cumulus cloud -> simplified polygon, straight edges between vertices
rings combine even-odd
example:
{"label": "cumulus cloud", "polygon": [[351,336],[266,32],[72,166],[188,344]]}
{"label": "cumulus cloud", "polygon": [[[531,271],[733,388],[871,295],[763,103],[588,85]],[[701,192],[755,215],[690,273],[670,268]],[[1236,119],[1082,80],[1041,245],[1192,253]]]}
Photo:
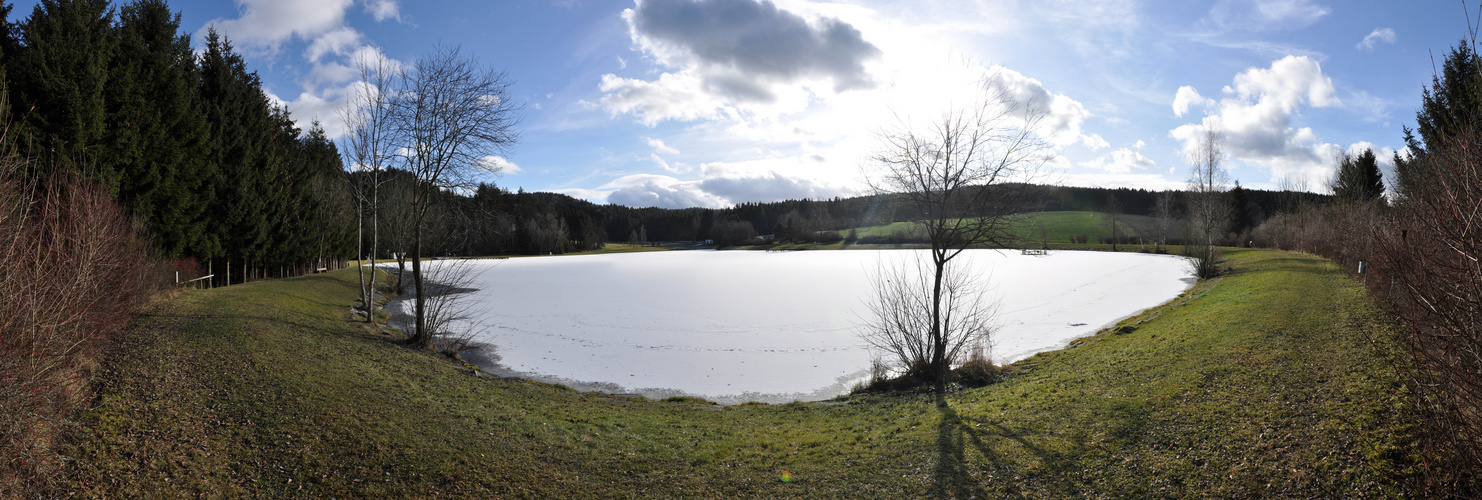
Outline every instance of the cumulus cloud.
{"label": "cumulus cloud", "polygon": [[208,23],[236,43],[275,52],[282,41],[294,36],[307,40],[341,26],[347,9],[354,0],[236,0],[241,10],[241,16],[235,19],[216,19]]}
{"label": "cumulus cloud", "polygon": [[693,207],[722,208],[731,205],[728,201],[705,192],[701,189],[698,182],[680,180],[669,176],[645,174],[635,174],[622,177],[597,189],[602,190],[611,189],[605,199],[609,203],[635,207],[684,208]]}
{"label": "cumulus cloud", "polygon": [[[804,198],[820,199],[858,194],[856,189],[817,178],[803,167],[813,160],[806,158],[778,158],[737,162],[713,162],[701,164],[698,169],[699,179],[675,177],[697,170],[687,167],[670,169],[671,174],[634,174],[626,175],[591,190],[571,189],[560,191],[594,201],[637,207],[685,208],[694,207],[723,208],[742,202],[764,202]],[[664,161],[656,153],[649,157],[656,162]]]}
{"label": "cumulus cloud", "polygon": [[614,115],[631,113],[637,115],[642,123],[652,126],[666,120],[689,121],[704,118],[718,117],[724,101],[704,91],[697,77],[692,74],[664,73],[655,81],[623,78],[610,74],[603,75],[598,89],[605,93],[601,99],[601,105]]}
{"label": "cumulus cloud", "polygon": [[705,192],[730,201],[758,201],[765,202],[804,198],[817,199],[853,194],[852,190],[805,176],[789,174],[767,166],[765,161],[745,163],[731,163],[717,162],[701,164],[701,169],[704,179],[698,184]]}
{"label": "cumulus cloud", "polygon": [[342,26],[316,37],[309,45],[304,54],[305,59],[316,63],[327,54],[344,55],[362,46],[362,34],[355,30],[346,26]]}
{"label": "cumulus cloud", "polygon": [[[745,76],[745,80],[760,78],[778,81],[790,81],[807,77],[827,77],[840,89],[869,87],[873,84],[864,69],[863,61],[880,55],[879,49],[865,40],[859,30],[835,18],[820,18],[811,23],[797,14],[780,9],[769,0],[713,0],[697,2],[692,0],[645,0],[624,13],[636,42],[668,66],[679,67],[697,64],[711,71],[720,70]],[[752,82],[737,82],[737,86]]]}
{"label": "cumulus cloud", "polygon": [[525,172],[521,167],[503,157],[495,155],[482,157],[479,161],[480,167],[487,171],[513,175],[520,174]]}
{"label": "cumulus cloud", "polygon": [[1318,62],[1306,57],[1288,56],[1272,63],[1271,68],[1250,68],[1236,76],[1232,85],[1222,89],[1225,95],[1213,109],[1206,109],[1206,115],[1201,123],[1183,125],[1171,131],[1170,136],[1184,142],[1185,150],[1191,150],[1204,130],[1213,130],[1225,136],[1227,150],[1235,158],[1268,162],[1280,160],[1310,163],[1323,160],[1313,146],[1319,144],[1317,135],[1309,128],[1293,128],[1291,121],[1299,106],[1326,107],[1341,105],[1331,79],[1323,74]]}
{"label": "cumulus cloud", "polygon": [[[283,43],[291,39],[307,41],[302,57],[311,67],[296,80],[303,90],[296,99],[286,100],[270,95],[275,102],[286,107],[300,128],[308,128],[311,121],[320,121],[329,137],[335,138],[344,134],[344,126],[338,112],[348,95],[358,90],[356,62],[369,57],[383,57],[379,48],[367,45],[363,34],[345,24],[345,14],[356,0],[237,0],[240,16],[233,19],[214,19],[201,28],[201,32],[213,27],[245,51],[276,55]],[[366,0],[364,9],[378,21],[400,17],[396,0]],[[398,64],[392,59],[393,68]]]}
{"label": "cumulus cloud", "polygon": [[1043,114],[1037,133],[1051,143],[1062,147],[1079,141],[1094,149],[1106,146],[1105,141],[1098,136],[1093,137],[1083,134],[1082,124],[1091,114],[1081,103],[1063,94],[1052,93],[1037,79],[1031,78],[1011,69],[996,66],[989,69],[983,83],[991,95],[999,96],[1005,104]]}
{"label": "cumulus cloud", "polygon": [[833,17],[808,18],[777,7],[771,0],[644,0],[623,13],[635,47],[657,63],[674,71],[662,73],[656,80],[630,79],[608,74],[601,77],[602,103],[612,115],[633,113],[650,126],[664,120],[693,120],[721,115],[727,106],[776,103],[789,93],[797,101],[802,86],[822,86],[833,92],[872,88],[875,84],[865,68],[865,61],[879,57],[882,51],[866,40],[856,27]]}
{"label": "cumulus cloud", "polygon": [[1197,90],[1190,86],[1181,86],[1177,91],[1172,105],[1175,115],[1180,117],[1187,113],[1191,106],[1210,106],[1215,104],[1214,100],[1205,98],[1198,93]]}
{"label": "cumulus cloud", "polygon": [[1397,39],[1396,33],[1393,29],[1385,27],[1386,28],[1376,28],[1369,34],[1364,37],[1355,47],[1363,50],[1372,51],[1379,42],[1394,44]]}
{"label": "cumulus cloud", "polygon": [[1156,163],[1139,152],[1126,148],[1122,148],[1088,162],[1079,163],[1083,167],[1092,168],[1102,170],[1115,174],[1123,174],[1130,173],[1133,167],[1144,171]]}

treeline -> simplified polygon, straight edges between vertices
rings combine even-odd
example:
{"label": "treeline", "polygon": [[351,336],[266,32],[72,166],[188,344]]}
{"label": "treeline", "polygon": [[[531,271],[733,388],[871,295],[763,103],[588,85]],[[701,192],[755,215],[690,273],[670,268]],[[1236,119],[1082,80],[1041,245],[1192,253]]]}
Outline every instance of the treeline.
{"label": "treeline", "polygon": [[[353,223],[344,220],[350,213],[338,150],[317,124],[306,132],[296,127],[287,110],[271,101],[230,42],[210,30],[199,55],[192,50],[190,34],[181,30],[180,19],[163,0],[136,0],[114,8],[107,0],[41,0],[24,20],[0,30],[0,82],[11,105],[0,117],[15,125],[12,137],[20,155],[32,159],[22,176],[39,179],[55,170],[79,173],[97,183],[142,222],[159,257],[182,260],[181,266],[215,270],[218,284],[242,281],[252,276],[289,275],[313,270],[353,254]],[[12,5],[3,3],[0,12],[8,16]]]}
{"label": "treeline", "polygon": [[[511,191],[485,182],[466,194],[443,190],[437,208],[439,214],[430,246],[432,254],[453,255],[532,254],[561,253],[597,249],[606,243],[705,242],[720,246],[763,242],[757,237],[767,235],[775,241],[832,243],[840,239],[837,231],[912,220],[920,215],[891,194],[817,200],[800,199],[761,203],[744,203],[725,209],[689,208],[684,209],[636,208],[617,205],[599,205],[558,193]],[[1180,201],[1186,193],[1127,189],[1043,186],[1037,204],[1020,207],[1024,211],[1106,211],[1116,202],[1118,213],[1156,217],[1158,196],[1166,195]],[[1254,190],[1236,187],[1231,210],[1237,222],[1222,241],[1243,241],[1254,227],[1274,215],[1300,205],[1327,205],[1333,197],[1307,192]],[[398,234],[394,229],[380,240],[384,258],[407,244],[396,240]],[[392,175],[391,185],[413,182],[405,173]]]}

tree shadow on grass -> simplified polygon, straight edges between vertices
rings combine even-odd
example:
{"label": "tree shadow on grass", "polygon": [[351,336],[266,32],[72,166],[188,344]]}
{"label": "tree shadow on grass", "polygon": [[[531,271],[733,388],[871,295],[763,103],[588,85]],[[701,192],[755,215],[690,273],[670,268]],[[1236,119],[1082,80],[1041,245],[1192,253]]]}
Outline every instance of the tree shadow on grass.
{"label": "tree shadow on grass", "polygon": [[[1021,498],[1048,493],[1054,497],[1068,498],[1087,495],[1086,486],[1078,480],[1080,461],[1078,457],[1085,454],[1089,447],[1080,437],[1075,438],[1070,452],[1058,452],[1046,449],[1025,438],[1023,434],[1002,424],[964,419],[948,403],[944,395],[938,394],[937,408],[941,415],[938,427],[937,458],[930,495],[936,498],[983,498],[998,497]],[[1040,462],[1040,468],[1032,473],[1018,469],[1023,467],[1021,459],[1004,455],[993,447],[1011,442],[1026,451]],[[981,463],[968,464],[966,456],[970,448],[982,456]],[[1026,488],[1031,481],[1034,488]]]}

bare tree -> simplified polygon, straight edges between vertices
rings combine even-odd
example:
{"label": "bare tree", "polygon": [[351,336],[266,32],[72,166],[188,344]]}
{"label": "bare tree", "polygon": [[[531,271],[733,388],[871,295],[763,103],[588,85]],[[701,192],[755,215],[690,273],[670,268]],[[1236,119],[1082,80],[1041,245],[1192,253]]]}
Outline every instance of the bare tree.
{"label": "bare tree", "polygon": [[[1010,246],[1016,238],[1017,217],[1038,193],[1028,183],[1049,158],[1047,145],[1033,132],[1044,112],[1016,101],[1007,89],[990,83],[983,86],[986,97],[971,107],[951,109],[919,131],[903,118],[897,128],[880,133],[882,148],[871,160],[878,169],[866,175],[876,193],[892,193],[916,215],[912,220],[925,231],[929,245],[929,286],[903,288],[885,272],[874,283],[881,291],[871,309],[875,316],[863,335],[888,352],[895,353],[908,374],[928,377],[943,391],[963,345],[988,333],[974,326],[983,323],[968,320],[981,306],[959,302],[978,297],[964,290],[949,264],[967,248],[987,244]],[[903,296],[908,292],[922,295],[919,299]],[[899,314],[915,315],[900,319]]]}
{"label": "bare tree", "polygon": [[[940,364],[947,363],[947,368],[971,348],[990,345],[995,309],[986,303],[983,296],[984,288],[973,281],[973,274],[955,265],[938,267],[926,259],[915,258],[887,265],[883,263],[873,277],[874,293],[867,305],[871,317],[863,326],[861,336],[875,348],[896,359],[907,377],[931,377],[941,383]],[[925,332],[941,332],[939,336],[922,334]]]}
{"label": "bare tree", "polygon": [[1309,189],[1309,184],[1306,178],[1298,175],[1283,177],[1279,182],[1281,210],[1285,216],[1280,220],[1282,240],[1278,245],[1281,249],[1305,251],[1306,244],[1306,229],[1305,219],[1310,215],[1307,205],[1307,193]]}
{"label": "bare tree", "polygon": [[473,304],[468,299],[483,272],[475,267],[475,261],[464,259],[445,259],[429,263],[424,270],[428,287],[426,301],[425,326],[433,337],[434,350],[455,355],[472,348],[473,338],[481,326],[475,320]]}
{"label": "bare tree", "polygon": [[1158,239],[1157,244],[1159,251],[1164,251],[1166,248],[1168,237],[1172,232],[1174,223],[1174,199],[1172,191],[1162,191],[1156,196],[1154,210],[1156,235]]}
{"label": "bare tree", "polygon": [[1212,130],[1206,130],[1188,156],[1187,161],[1194,167],[1188,182],[1188,209],[1190,240],[1186,242],[1185,255],[1196,275],[1202,279],[1218,274],[1216,244],[1223,234],[1229,220],[1228,205],[1224,197],[1228,175],[1223,165],[1225,155],[1222,136]]}
{"label": "bare tree", "polygon": [[505,153],[518,141],[516,108],[509,97],[511,82],[505,73],[481,68],[473,60],[463,57],[458,48],[440,47],[427,56],[418,59],[401,75],[398,93],[392,100],[392,114],[398,136],[404,141],[401,160],[415,179],[411,200],[413,225],[411,253],[415,293],[415,331],[409,343],[432,348],[435,340],[426,323],[426,287],[421,276],[423,224],[441,189],[469,188],[479,171],[498,172],[498,166],[485,160],[488,156]]}
{"label": "bare tree", "polygon": [[[363,260],[369,260],[369,281],[364,261],[360,267],[361,302],[368,322],[373,320],[373,306],[376,270],[375,265],[379,242],[380,188],[383,183],[382,174],[395,158],[390,98],[396,73],[393,63],[383,56],[377,55],[357,61],[361,85],[357,91],[352,93],[341,113],[347,128],[348,158],[351,163],[348,178],[357,206],[357,252]],[[370,216],[370,249],[366,254],[364,246],[367,208]],[[356,171],[364,172],[363,176],[354,175]]]}

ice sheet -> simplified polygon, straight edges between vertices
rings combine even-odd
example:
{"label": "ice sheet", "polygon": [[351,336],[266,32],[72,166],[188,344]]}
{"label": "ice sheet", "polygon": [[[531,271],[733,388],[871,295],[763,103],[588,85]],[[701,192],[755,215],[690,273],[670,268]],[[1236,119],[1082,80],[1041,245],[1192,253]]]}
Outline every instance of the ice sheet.
{"label": "ice sheet", "polygon": [[[722,402],[816,400],[841,395],[865,375],[872,354],[856,332],[865,315],[870,275],[883,263],[909,258],[913,250],[781,251],[684,251],[482,260],[472,266],[482,274],[465,300],[474,300],[479,341],[492,345],[503,368],[532,378],[654,396],[688,394]],[[1182,262],[1175,257],[1144,254],[1091,252],[1053,252],[1047,256],[1023,256],[1016,252],[970,251],[961,258],[990,288],[986,296],[999,302],[993,357],[997,363],[1013,362],[1045,350],[1061,348],[1118,320],[1170,300],[1191,285]]]}

